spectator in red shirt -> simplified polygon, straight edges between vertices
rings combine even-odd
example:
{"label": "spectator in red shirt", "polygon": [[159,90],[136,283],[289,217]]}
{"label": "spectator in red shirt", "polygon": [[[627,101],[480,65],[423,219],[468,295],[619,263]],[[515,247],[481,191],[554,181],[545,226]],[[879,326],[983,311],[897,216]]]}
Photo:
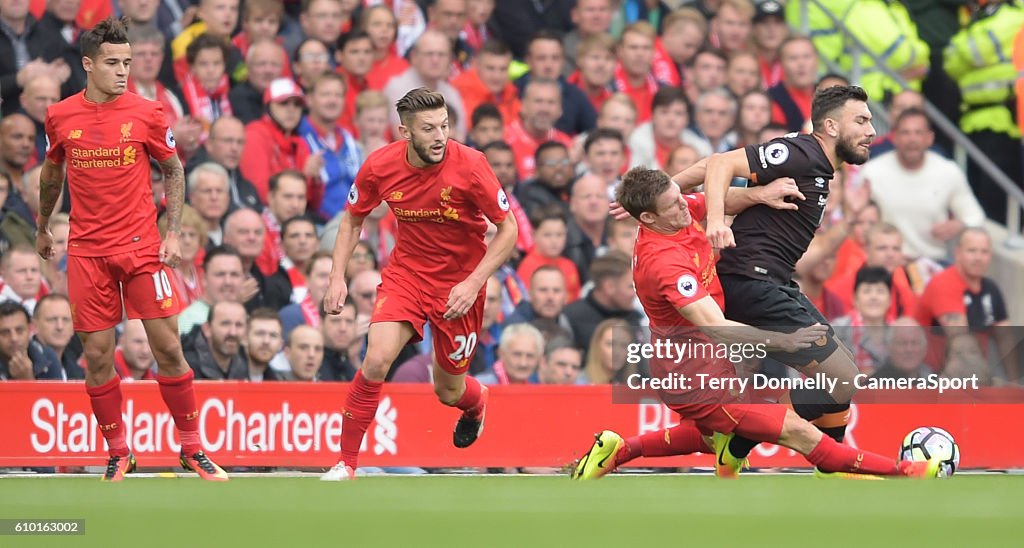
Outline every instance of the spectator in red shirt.
{"label": "spectator in red shirt", "polygon": [[264,275],[270,276],[277,272],[279,264],[284,255],[282,244],[282,225],[288,220],[303,213],[307,208],[307,184],[301,174],[293,170],[285,170],[270,177],[268,206],[260,213],[265,226],[263,251],[256,259],[256,264]]}
{"label": "spectator in red shirt", "polygon": [[534,230],[535,245],[533,250],[522,260],[517,271],[519,277],[527,283],[527,289],[530,289],[530,280],[534,272],[541,266],[553,266],[563,272],[567,297],[566,302],[575,301],[579,296],[581,286],[578,272],[573,262],[561,255],[565,249],[567,230],[567,218],[563,209],[558,205],[552,204],[540,207],[531,219]]}
{"label": "spectator in red shirt", "polygon": [[489,23],[496,7],[496,0],[466,0],[467,12],[460,36],[472,51],[478,51],[486,41],[490,38],[492,33]]}
{"label": "spectator in red shirt", "polygon": [[246,143],[240,165],[241,175],[255,186],[263,203],[267,203],[270,176],[286,169],[293,169],[315,173],[319,171],[315,156],[311,156],[305,143],[295,132],[302,118],[305,97],[301,89],[290,79],[282,78],[273,81],[264,94],[264,104],[268,111],[262,118],[246,126]]}
{"label": "spectator in red shirt", "polygon": [[505,131],[505,139],[515,153],[518,173],[522,179],[533,177],[536,169],[534,154],[538,146],[545,141],[557,141],[569,147],[571,143],[570,137],[553,126],[562,114],[562,94],[558,82],[553,80],[532,79],[524,89],[522,106],[519,119],[511,120]]}
{"label": "spectator in red shirt", "polygon": [[862,267],[857,273],[855,286],[854,307],[850,314],[833,320],[832,325],[835,329],[839,338],[854,355],[854,361],[862,373],[869,374],[881,367],[886,358],[886,346],[885,342],[888,323],[885,316],[891,304],[891,275],[882,267]]}
{"label": "spectator in red shirt", "polygon": [[637,108],[638,113],[637,122],[642,123],[650,119],[652,100],[662,84],[658,82],[651,70],[654,57],[654,42],[656,35],[654,28],[645,21],[640,21],[627,26],[620,39],[618,53],[619,63],[614,74],[613,88],[630,96]]}
{"label": "spectator in red shirt", "polygon": [[[825,283],[833,271],[835,260],[833,256],[827,256],[822,259],[806,265],[799,261],[796,271],[799,287],[809,300],[825,318],[831,321],[844,315],[848,310],[841,299],[831,290],[825,287]],[[886,308],[888,311],[888,301]]]}
{"label": "spectator in red shirt", "polygon": [[669,63],[676,74],[676,78],[664,81],[673,85],[685,85],[689,79],[689,73],[683,68],[689,65],[705,41],[709,30],[707,21],[696,9],[685,7],[674,11],[665,17],[661,34],[656,42],[655,65],[656,72],[661,72],[657,67],[663,63]]}
{"label": "spectator in red shirt", "polygon": [[207,33],[199,36],[189,44],[186,53],[188,71],[182,80],[182,90],[186,105],[192,117],[201,123],[203,129],[198,142],[205,143],[210,126],[220,117],[233,115],[233,110],[228,97],[230,83],[226,68],[226,64],[229,54],[228,41],[224,38]]}
{"label": "spectator in red shirt", "polygon": [[500,112],[504,120],[514,120],[518,118],[521,105],[516,87],[509,80],[509,66],[512,60],[511,50],[503,43],[492,39],[487,41],[477,53],[472,63],[472,68],[463,72],[451,82],[461,96],[465,112],[474,113],[477,107],[486,103],[494,104]]}
{"label": "spectator in red shirt", "polygon": [[[343,34],[338,41],[338,46],[335,56],[338,65],[337,72],[345,77],[345,82],[347,91],[345,108],[339,122],[341,126],[350,132],[354,132],[355,101],[358,94],[370,88],[367,77],[373,65],[374,47],[372,39],[365,31],[357,30]],[[307,92],[312,88],[307,87]]]}
{"label": "spectator in red shirt", "polygon": [[883,267],[892,274],[892,302],[885,319],[890,322],[901,316],[914,317],[919,300],[911,288],[905,265],[905,258],[902,252],[902,235],[896,227],[887,223],[879,223],[869,230],[866,236],[866,255],[864,263],[860,265],[851,273],[825,286],[833,290],[842,300],[847,309],[852,309],[856,271],[862,266]]}
{"label": "spectator in red shirt", "polygon": [[765,88],[769,88],[781,82],[783,73],[781,63],[779,59],[779,48],[791,31],[785,21],[782,6],[777,0],[763,0],[757,3],[751,32],[752,42],[759,61],[762,83]]}
{"label": "spectator in red shirt", "polygon": [[366,78],[370,89],[382,91],[390,78],[403,72],[409,68],[409,63],[398,54],[396,45],[398,22],[394,12],[386,4],[378,4],[365,10],[360,17],[359,29],[365,32],[370,36],[373,46],[373,59],[372,66]]}
{"label": "spectator in red shirt", "polygon": [[[242,30],[232,38],[232,42],[245,58],[251,45],[261,41],[272,41],[282,45],[283,40],[278,37],[281,26],[281,19],[284,13],[283,4],[278,0],[246,0],[242,6],[241,23]],[[287,66],[287,54],[282,48],[281,52],[282,56],[281,61]]]}
{"label": "spectator in red shirt", "polygon": [[616,44],[614,38],[605,33],[590,35],[579,44],[576,62],[577,69],[567,77],[567,82],[579,88],[589,99],[595,110],[600,111],[605,102],[613,95],[611,84],[614,78],[616,69]]}
{"label": "spectator in red shirt", "polygon": [[685,94],[681,88],[669,86],[660,89],[654,97],[652,104],[652,116],[650,120],[640,125],[629,138],[629,146],[631,153],[629,162],[630,167],[643,166],[655,169],[665,169],[668,163],[668,156],[674,149],[683,144],[684,135],[689,124],[689,105]]}
{"label": "spectator in red shirt", "polygon": [[848,208],[844,218],[848,217],[848,234],[835,252],[836,264],[832,275],[827,283],[831,285],[837,281],[846,277],[857,270],[864,263],[866,256],[865,249],[867,232],[880,221],[880,212],[876,204],[870,202],[857,213],[850,213]]}
{"label": "spectator in red shirt", "polygon": [[[976,335],[983,353],[987,355],[989,337],[993,337],[998,347],[1005,373],[1008,379],[1015,383],[1020,378],[1019,363],[1012,334],[1008,327],[1009,319],[1005,300],[997,284],[986,275],[992,259],[992,249],[991,236],[982,228],[968,228],[963,231],[958,239],[954,254],[954,263],[930,280],[922,296],[917,310],[916,319],[925,327],[941,328],[945,335],[951,337],[968,330]],[[937,366],[936,356],[942,355],[933,350],[928,359],[933,366]]]}
{"label": "spectator in red shirt", "polygon": [[509,213],[515,216],[519,229],[516,243],[515,260],[529,252],[534,248],[533,231],[531,227],[530,218],[517,198],[514,194],[519,183],[515,168],[515,156],[508,144],[503,141],[497,141],[487,145],[481,149],[499,182],[506,194],[509,205]]}

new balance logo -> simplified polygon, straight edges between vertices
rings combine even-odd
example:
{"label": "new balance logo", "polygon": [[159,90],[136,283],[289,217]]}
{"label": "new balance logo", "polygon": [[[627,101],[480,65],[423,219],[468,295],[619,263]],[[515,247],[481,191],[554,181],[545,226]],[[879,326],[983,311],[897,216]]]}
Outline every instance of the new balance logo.
{"label": "new balance logo", "polygon": [[80,129],[75,129],[70,131],[68,135],[68,139],[76,139],[80,138],[82,134],[82,130]]}

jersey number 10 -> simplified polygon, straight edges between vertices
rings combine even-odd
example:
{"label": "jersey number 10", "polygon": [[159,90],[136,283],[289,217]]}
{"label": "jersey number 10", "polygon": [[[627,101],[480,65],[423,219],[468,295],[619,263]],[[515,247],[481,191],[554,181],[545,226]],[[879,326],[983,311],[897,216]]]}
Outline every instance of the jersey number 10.
{"label": "jersey number 10", "polygon": [[167,275],[166,271],[162,270],[152,274],[156,298],[155,296],[155,301],[162,301],[173,296],[171,284]]}

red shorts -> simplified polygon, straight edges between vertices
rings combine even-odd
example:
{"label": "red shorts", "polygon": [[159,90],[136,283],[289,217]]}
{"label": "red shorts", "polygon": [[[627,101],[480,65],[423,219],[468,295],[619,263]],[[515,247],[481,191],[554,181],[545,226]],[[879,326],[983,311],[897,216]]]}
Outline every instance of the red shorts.
{"label": "red shorts", "polygon": [[725,359],[692,359],[678,363],[653,359],[651,363],[652,376],[665,376],[670,373],[684,374],[691,379],[690,390],[662,390],[660,395],[666,405],[685,419],[693,420],[703,434],[717,432],[727,434],[734,431],[738,434],[752,440],[776,442],[781,433],[787,409],[785,405],[769,403],[753,403],[748,382],[747,390],[739,390],[739,385],[720,385],[716,388],[711,388],[710,381],[705,381],[705,385],[698,384],[697,375],[701,373],[720,380],[737,379],[735,366]]}
{"label": "red shorts", "polygon": [[726,434],[733,432],[748,439],[773,443],[780,438],[788,406],[775,403],[753,404],[727,404],[696,404],[668,405],[672,410],[676,412],[684,419],[693,420],[701,432],[706,435],[716,432]]}
{"label": "red shorts", "polygon": [[182,300],[173,292],[172,273],[159,259],[158,250],[145,248],[105,257],[68,256],[67,265],[68,292],[72,310],[73,322],[76,331],[93,332],[112,328],[121,322],[126,312],[128,319],[152,319],[169,317],[181,312]]}
{"label": "red shorts", "polygon": [[416,332],[412,343],[423,340],[424,325],[428,320],[431,324],[432,341],[436,363],[446,372],[453,375],[465,374],[475,352],[483,318],[484,288],[480,291],[474,304],[464,316],[449,321],[443,318],[447,308],[448,296],[433,289],[423,291],[421,282],[411,280],[404,276],[385,270],[378,291],[371,323],[386,322],[409,322]]}

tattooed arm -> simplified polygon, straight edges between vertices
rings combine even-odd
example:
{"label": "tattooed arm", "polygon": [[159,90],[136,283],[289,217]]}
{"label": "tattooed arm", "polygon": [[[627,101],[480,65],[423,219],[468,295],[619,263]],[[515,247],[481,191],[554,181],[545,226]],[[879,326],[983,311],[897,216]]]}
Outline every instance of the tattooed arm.
{"label": "tattooed arm", "polygon": [[42,257],[48,260],[56,254],[53,248],[53,237],[49,227],[50,217],[62,190],[64,175],[64,163],[57,164],[46,158],[43,163],[40,173],[40,190],[39,215],[37,223],[36,251]]}
{"label": "tattooed arm", "polygon": [[164,176],[165,187],[167,230],[160,252],[160,260],[173,268],[179,264],[181,257],[179,237],[181,228],[181,218],[184,201],[185,184],[184,179],[184,170],[177,154],[173,154],[159,163]]}

